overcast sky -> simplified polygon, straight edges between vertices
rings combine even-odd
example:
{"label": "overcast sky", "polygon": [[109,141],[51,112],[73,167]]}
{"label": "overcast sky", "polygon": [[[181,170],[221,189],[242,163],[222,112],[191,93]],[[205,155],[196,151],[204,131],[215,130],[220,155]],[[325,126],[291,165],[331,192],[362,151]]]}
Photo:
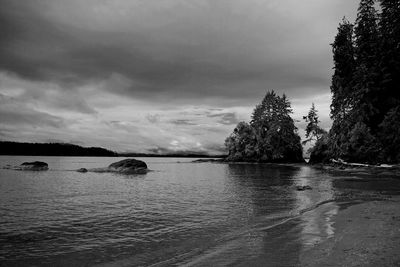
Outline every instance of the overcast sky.
{"label": "overcast sky", "polygon": [[305,126],[300,121],[314,101],[319,112],[323,127],[329,128],[330,83],[333,63],[330,44],[335,36],[338,24],[344,15],[354,22],[358,0],[107,0],[32,0],[26,1],[0,0],[0,140],[36,142],[69,142],[86,146],[99,146],[118,151],[150,152],[189,151],[220,152],[225,139],[240,120],[248,121],[255,105],[259,103],[267,90],[274,90],[289,97],[301,134]]}

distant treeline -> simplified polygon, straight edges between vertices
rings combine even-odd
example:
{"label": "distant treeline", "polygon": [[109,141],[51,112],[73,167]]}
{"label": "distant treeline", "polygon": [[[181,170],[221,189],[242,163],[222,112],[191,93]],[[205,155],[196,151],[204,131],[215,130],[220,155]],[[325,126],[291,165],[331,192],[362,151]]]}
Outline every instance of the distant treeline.
{"label": "distant treeline", "polygon": [[20,155],[43,156],[118,156],[117,153],[103,148],[95,147],[82,147],[77,145],[62,143],[26,143],[14,142],[0,141],[0,155]]}
{"label": "distant treeline", "polygon": [[[311,161],[318,162],[327,160],[331,158],[339,158],[352,162],[379,163],[377,162],[400,163],[400,0],[361,0],[358,10],[357,18],[354,24],[344,19],[338,28],[338,32],[332,45],[333,49],[334,71],[331,88],[332,95],[331,116],[333,123],[331,130],[317,142],[311,154]],[[374,6],[379,3],[379,13]]]}
{"label": "distant treeline", "polygon": [[227,156],[225,155],[211,155],[199,153],[184,153],[186,152],[178,153],[165,154],[143,153],[119,153],[98,147],[82,147],[77,145],[65,143],[27,143],[4,141],[0,141],[0,155],[19,155],[42,156],[96,156],[117,157],[115,156],[124,157],[183,157],[206,158],[222,158]]}
{"label": "distant treeline", "polygon": [[119,153],[119,156],[124,157],[162,157],[181,158],[224,158],[228,156],[226,155],[221,155],[223,154],[215,155],[211,155],[200,153],[179,153],[163,154],[159,154],[141,153]]}

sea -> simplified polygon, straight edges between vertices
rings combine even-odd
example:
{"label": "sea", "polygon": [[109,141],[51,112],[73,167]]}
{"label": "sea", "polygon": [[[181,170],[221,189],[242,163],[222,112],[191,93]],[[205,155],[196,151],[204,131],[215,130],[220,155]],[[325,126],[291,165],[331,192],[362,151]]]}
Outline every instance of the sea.
{"label": "sea", "polygon": [[[389,197],[400,192],[399,179],[358,174],[335,173],[311,167],[305,164],[284,165],[268,164],[245,164],[193,163],[194,158],[136,158],[146,162],[151,171],[145,174],[131,175],[113,173],[75,172],[80,168],[90,168],[105,167],[124,158],[108,157],[62,157],[0,156],[0,167],[7,165],[18,165],[27,161],[43,161],[49,164],[49,171],[21,171],[0,168],[0,266],[299,266],[301,257],[312,247],[334,236],[335,232],[334,217],[340,210],[357,203]],[[311,190],[298,190],[300,186],[310,186]]]}

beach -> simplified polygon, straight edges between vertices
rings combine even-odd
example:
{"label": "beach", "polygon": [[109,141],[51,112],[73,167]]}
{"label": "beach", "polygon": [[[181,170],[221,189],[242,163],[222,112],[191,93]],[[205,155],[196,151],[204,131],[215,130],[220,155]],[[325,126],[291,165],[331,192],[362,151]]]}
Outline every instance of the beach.
{"label": "beach", "polygon": [[374,201],[370,201],[363,203],[350,206],[338,212],[334,219],[335,234],[330,238],[305,251],[302,255],[300,261],[302,266],[400,266],[400,197],[389,197],[388,200]]}

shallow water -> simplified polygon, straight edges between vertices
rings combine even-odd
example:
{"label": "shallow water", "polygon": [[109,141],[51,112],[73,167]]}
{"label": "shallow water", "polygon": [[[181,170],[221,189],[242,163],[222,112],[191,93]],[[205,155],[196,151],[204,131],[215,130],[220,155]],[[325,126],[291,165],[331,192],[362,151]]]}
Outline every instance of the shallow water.
{"label": "shallow water", "polygon": [[[0,167],[7,164],[18,165],[25,161],[41,160],[49,163],[49,171],[35,172],[0,169],[0,265],[9,266],[72,266],[146,266],[150,265],[159,266],[179,265],[194,266],[226,265],[247,266],[251,265],[276,266],[295,266],[306,249],[334,235],[335,231],[333,221],[335,214],[346,205],[372,198],[381,199],[400,192],[399,180],[382,177],[371,177],[363,182],[355,181],[353,176],[345,177],[323,172],[307,166],[290,166],[239,164],[189,163],[194,159],[160,158],[144,158],[152,172],[142,175],[123,175],[112,173],[80,173],[72,171],[82,167],[89,168],[104,167],[123,158],[67,157],[22,157],[0,156]],[[314,190],[296,191],[295,185],[310,185]]]}

